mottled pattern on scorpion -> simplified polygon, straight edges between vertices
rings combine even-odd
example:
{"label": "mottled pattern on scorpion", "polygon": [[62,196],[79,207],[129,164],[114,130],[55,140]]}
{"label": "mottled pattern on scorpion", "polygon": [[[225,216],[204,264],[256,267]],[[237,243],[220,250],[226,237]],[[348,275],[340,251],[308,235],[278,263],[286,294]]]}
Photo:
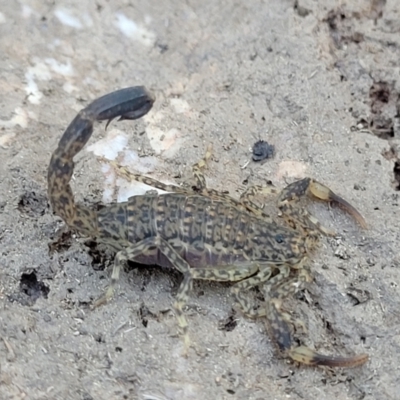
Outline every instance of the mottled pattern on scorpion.
{"label": "mottled pattern on scorpion", "polygon": [[[333,235],[300,205],[300,200],[306,196],[339,204],[352,215],[365,228],[365,221],[355,208],[325,186],[308,177],[289,185],[280,192],[272,187],[252,186],[237,200],[224,193],[207,188],[202,171],[211,155],[209,148],[203,160],[193,166],[194,185],[184,187],[164,184],[151,178],[135,174],[111,162],[118,174],[129,180],[136,180],[170,193],[160,195],[153,192],[129,198],[126,202],[111,204],[97,211],[75,203],[70,183],[74,167],[73,159],[88,141],[93,131],[93,122],[104,120],[109,122],[115,118],[132,120],[142,117],[151,109],[155,97],[143,87],[133,87],[110,93],[95,100],[80,112],[67,128],[51,158],[48,173],[48,194],[54,212],[64,220],[69,227],[112,247],[116,253],[110,286],[105,294],[94,303],[95,308],[111,299],[124,261],[131,260],[150,265],[155,264],[179,269],[184,278],[176,296],[174,308],[187,351],[190,345],[187,322],[183,311],[188,299],[194,279],[225,281],[233,282],[232,292],[236,302],[245,315],[255,318],[265,318],[271,335],[285,355],[296,361],[310,365],[355,366],[363,364],[368,358],[365,354],[350,357],[324,356],[305,346],[297,346],[292,339],[291,325],[299,323],[282,310],[282,304],[287,297],[302,289],[305,283],[311,281],[308,257],[316,245],[321,234]],[[252,200],[255,195],[272,195],[277,196],[277,205],[282,215],[282,219],[272,219]],[[258,310],[245,294],[247,290],[257,285],[265,295],[265,303]]]}

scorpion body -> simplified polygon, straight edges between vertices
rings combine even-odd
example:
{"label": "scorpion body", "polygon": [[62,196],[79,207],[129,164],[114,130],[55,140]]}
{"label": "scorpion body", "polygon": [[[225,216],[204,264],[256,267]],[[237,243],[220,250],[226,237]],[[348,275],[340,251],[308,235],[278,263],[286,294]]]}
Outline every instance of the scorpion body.
{"label": "scorpion body", "polygon": [[[131,197],[128,201],[109,205],[97,211],[75,203],[70,183],[74,167],[73,157],[84,147],[92,134],[94,121],[121,119],[136,119],[146,114],[152,107],[155,97],[143,87],[133,87],[116,91],[95,100],[80,112],[67,128],[51,158],[48,173],[48,194],[53,211],[65,221],[69,227],[112,247],[116,252],[111,282],[107,292],[94,305],[98,306],[111,298],[123,263],[130,259],[145,264],[177,268],[185,277],[177,293],[174,309],[185,340],[185,348],[189,347],[188,326],[183,310],[188,299],[193,279],[235,282],[232,287],[233,294],[242,311],[250,317],[266,317],[270,332],[281,350],[292,359],[309,365],[352,366],[363,364],[368,358],[365,354],[351,357],[324,356],[304,346],[296,347],[292,340],[291,329],[292,317],[280,309],[285,298],[299,290],[311,279],[308,264],[308,257],[317,244],[320,234],[332,234],[305,210],[298,207],[301,197],[308,196],[339,203],[364,226],[364,219],[350,204],[323,185],[309,178],[291,184],[280,192],[268,187],[255,186],[247,190],[240,199],[236,200],[225,194],[207,188],[201,171],[210,153],[201,161],[193,166],[195,187],[189,188],[164,184],[153,179],[130,173],[122,167],[115,165],[117,173],[129,179],[137,180],[169,192],[164,194],[147,193],[143,195]],[[265,215],[262,210],[251,201],[252,196],[259,194],[278,194],[278,206],[287,224],[282,224]],[[260,286],[265,296],[265,304],[258,309],[244,296],[244,292],[253,286]]]}

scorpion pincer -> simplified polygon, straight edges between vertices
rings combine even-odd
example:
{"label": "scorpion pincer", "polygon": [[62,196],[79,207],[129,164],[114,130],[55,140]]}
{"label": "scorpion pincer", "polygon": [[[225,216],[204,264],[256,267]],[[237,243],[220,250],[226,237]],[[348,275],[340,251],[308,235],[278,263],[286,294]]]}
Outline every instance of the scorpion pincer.
{"label": "scorpion pincer", "polygon": [[[126,202],[111,204],[96,211],[88,207],[75,203],[70,183],[74,168],[73,158],[79,153],[92,135],[94,122],[105,120],[109,122],[115,118],[134,120],[143,116],[152,108],[154,96],[143,87],[132,87],[113,92],[97,99],[81,110],[65,131],[51,159],[48,171],[48,195],[54,213],[63,219],[70,228],[110,246],[116,253],[110,286],[107,291],[94,305],[100,305],[111,298],[118,280],[121,267],[128,259],[149,265],[157,265],[177,268],[184,276],[176,297],[174,307],[179,326],[183,334],[186,350],[189,345],[188,326],[183,311],[188,299],[193,280],[197,279],[234,282],[232,292],[236,302],[246,316],[254,317],[265,317],[269,331],[283,353],[293,360],[310,365],[322,365],[338,367],[353,367],[365,363],[369,357],[365,354],[347,357],[322,355],[305,346],[298,346],[293,342],[291,325],[299,323],[281,309],[284,300],[303,288],[311,279],[308,257],[316,247],[320,234],[331,235],[335,234],[322,226],[317,219],[300,206],[300,200],[305,196],[339,204],[365,228],[365,221],[355,208],[325,186],[308,177],[293,183],[279,192],[272,187],[252,186],[237,200],[224,193],[207,188],[202,170],[211,154],[208,150],[205,158],[192,167],[195,185],[184,187],[164,184],[151,178],[131,173],[122,167],[113,164],[118,174],[130,180],[140,181],[168,192],[164,194],[147,193],[143,195],[130,197]],[[274,219],[266,215],[251,199],[258,194],[277,195],[277,205],[283,218]],[[243,293],[254,286],[260,287],[265,297],[265,304],[258,309]]]}

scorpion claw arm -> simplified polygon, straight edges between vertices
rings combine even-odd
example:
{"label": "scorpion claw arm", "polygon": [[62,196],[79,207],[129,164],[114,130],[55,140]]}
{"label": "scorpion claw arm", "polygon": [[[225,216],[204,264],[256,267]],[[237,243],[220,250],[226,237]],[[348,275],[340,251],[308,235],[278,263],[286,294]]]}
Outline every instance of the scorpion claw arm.
{"label": "scorpion claw arm", "polygon": [[309,186],[309,190],[312,195],[318,199],[325,201],[335,202],[344,209],[351,215],[352,215],[361,226],[362,228],[366,229],[367,225],[362,215],[349,203],[344,199],[336,194],[326,186],[314,180],[310,180]]}
{"label": "scorpion claw arm", "polygon": [[266,313],[268,322],[267,328],[271,333],[279,348],[285,355],[294,361],[307,365],[312,366],[346,367],[347,368],[360,366],[368,360],[368,355],[364,354],[356,355],[351,357],[333,356],[328,356],[320,354],[313,350],[305,346],[300,346],[296,347],[293,341],[290,327],[280,309],[281,302],[280,299],[271,299],[268,304]]}
{"label": "scorpion claw arm", "polygon": [[[341,197],[336,194],[326,186],[310,178],[305,178],[288,185],[281,193],[278,202],[278,206],[283,213],[287,215],[290,219],[295,219],[299,217],[299,212],[293,207],[299,202],[302,197],[306,196],[328,202],[335,202],[351,215],[361,226],[362,228],[366,229],[367,225],[363,217],[354,207]],[[307,219],[322,232],[328,235],[333,235],[333,233],[323,227],[313,218],[307,213],[307,217],[303,219],[302,223],[306,226],[309,226],[306,220]],[[306,213],[303,213],[303,218],[306,214]]]}
{"label": "scorpion claw arm", "polygon": [[300,363],[312,366],[318,366],[341,367],[356,367],[361,365],[365,363],[368,359],[368,354],[363,354],[357,355],[350,357],[332,356],[328,356],[320,354],[309,348],[305,346],[298,346],[300,347],[293,348],[288,351],[288,355],[291,359]]}

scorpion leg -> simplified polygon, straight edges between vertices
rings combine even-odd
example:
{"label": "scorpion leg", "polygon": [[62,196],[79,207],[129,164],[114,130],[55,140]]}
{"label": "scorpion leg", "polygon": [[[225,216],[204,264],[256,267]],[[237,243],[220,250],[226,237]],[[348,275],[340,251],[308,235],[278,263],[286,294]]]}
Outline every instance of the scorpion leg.
{"label": "scorpion leg", "polygon": [[310,278],[306,269],[302,269],[297,277],[289,280],[280,285],[269,294],[270,298],[266,304],[267,328],[271,333],[280,348],[289,358],[300,363],[313,366],[346,367],[355,367],[364,364],[368,359],[368,355],[364,354],[356,355],[351,357],[333,356],[328,356],[320,354],[313,350],[305,346],[300,346],[296,347],[292,340],[292,335],[289,323],[300,323],[303,327],[304,325],[301,321],[293,320],[291,316],[283,312],[281,308],[285,298],[301,289]]}
{"label": "scorpion leg", "polygon": [[267,217],[267,215],[263,213],[262,209],[250,200],[251,195],[243,194],[239,200],[233,199],[229,194],[217,191],[213,189],[207,188],[206,181],[204,175],[202,171],[206,166],[212,154],[212,147],[213,146],[209,145],[206,152],[205,157],[192,166],[192,170],[196,183],[195,181],[196,192],[204,196],[214,199],[223,201],[233,205],[236,207],[243,208],[259,216],[263,216]]}
{"label": "scorpion leg", "polygon": [[[187,321],[183,313],[183,307],[187,304],[192,286],[193,279],[226,282],[239,281],[254,273],[258,267],[254,265],[243,266],[241,269],[234,265],[232,266],[228,266],[208,268],[192,268],[184,273],[184,278],[179,288],[174,305],[174,307],[177,317],[179,326],[183,335],[185,346],[185,355],[190,345]],[[183,270],[185,261],[181,258],[182,264],[181,270],[182,268]],[[177,267],[179,261],[175,260],[175,264]]]}
{"label": "scorpion leg", "polygon": [[[178,186],[171,184],[166,184],[153,178],[130,172],[127,168],[118,164],[117,162],[109,160],[103,157],[99,157],[100,161],[109,163],[116,171],[117,175],[129,181],[137,181],[152,187],[166,192],[179,193],[187,195],[201,195],[213,199],[226,202],[239,209],[243,209],[243,204],[239,201],[229,196],[229,194],[223,193],[213,189],[208,189],[206,186],[205,178],[201,170],[205,167],[207,162],[211,155],[211,146],[209,146],[204,158],[192,166],[192,169],[195,181],[192,186]],[[246,205],[246,209],[252,210]],[[260,213],[255,212],[256,215]],[[254,209],[257,207],[255,204]]]}
{"label": "scorpion leg", "polygon": [[245,208],[251,211],[255,214],[261,217],[265,217],[269,218],[268,214],[265,214],[262,208],[255,204],[251,199],[257,195],[266,195],[275,194],[273,195],[279,194],[279,190],[272,187],[259,185],[253,185],[245,190],[241,195],[239,200],[243,204]]}
{"label": "scorpion leg", "polygon": [[334,237],[335,233],[322,226],[319,221],[305,210],[300,211],[296,205],[302,197],[306,196],[329,202],[334,202],[346,210],[351,215],[352,215],[363,228],[367,227],[364,219],[358,211],[344,199],[332,192],[329,188],[310,178],[306,178],[299,181],[292,183],[282,190],[278,200],[278,206],[281,211],[290,224],[300,223],[303,227],[314,230],[316,229],[324,234]]}
{"label": "scorpion leg", "polygon": [[116,255],[110,284],[105,294],[94,303],[94,308],[98,307],[112,298],[114,293],[115,287],[119,279],[121,266],[128,260],[134,261],[140,255],[152,254],[157,249],[168,259],[170,263],[185,276],[179,288],[174,305],[177,320],[184,340],[185,348],[185,355],[190,345],[188,330],[188,324],[183,312],[183,307],[186,305],[192,285],[193,275],[192,270],[189,265],[167,241],[159,237],[150,237],[131,245],[123,250],[119,251]]}
{"label": "scorpion leg", "polygon": [[212,189],[207,188],[205,178],[202,172],[211,156],[211,144],[207,149],[206,153],[203,159],[193,165],[192,170],[194,178],[194,182],[193,186],[188,185],[183,187],[171,184],[166,184],[153,178],[130,172],[126,167],[120,165],[114,161],[108,160],[103,157],[99,157],[100,161],[106,162],[111,165],[119,176],[129,181],[137,181],[152,187],[166,192],[179,193],[190,195],[199,194],[209,198],[228,203],[237,208],[248,210],[257,216],[261,216],[265,218],[269,218],[269,216],[263,212],[262,208],[253,203],[250,198],[257,194],[278,193],[276,189],[259,186],[254,186],[250,188],[243,193],[239,201],[233,198],[228,194]]}
{"label": "scorpion leg", "polygon": [[195,185],[196,187],[196,192],[192,189],[171,184],[166,184],[157,180],[153,178],[144,176],[140,174],[136,174],[129,171],[128,169],[114,161],[108,160],[103,157],[99,157],[100,161],[107,162],[115,169],[117,174],[125,179],[129,181],[136,181],[140,182],[157,189],[162,190],[166,192],[179,193],[191,195],[198,193],[197,189],[202,190],[206,188],[206,184],[204,176],[201,171],[206,165],[208,160],[211,156],[211,144],[207,149],[206,153],[203,159],[198,162],[192,166],[192,170],[196,181]]}
{"label": "scorpion leg", "polygon": [[[249,300],[249,298],[243,296],[243,292],[255,286],[262,285],[264,296],[266,300],[269,299],[269,288],[273,287],[277,285],[289,276],[290,272],[290,267],[283,265],[278,266],[271,263],[268,263],[261,266],[258,274],[247,278],[235,284],[232,288],[233,293],[236,301],[239,305],[242,311],[247,317],[255,319],[266,315],[266,309],[262,307],[254,310],[254,303]],[[279,273],[272,278],[270,278],[274,268],[278,269]]]}
{"label": "scorpion leg", "polygon": [[[266,281],[270,276],[272,271],[269,265],[260,265],[257,263],[242,264],[239,269],[237,265],[218,266],[211,268],[192,268],[189,274],[185,274],[185,278],[180,287],[176,298],[175,309],[179,311],[178,315],[180,328],[184,328],[184,333],[187,328],[186,321],[181,313],[181,311],[188,300],[191,283],[193,279],[224,282],[237,282],[232,289],[233,294],[239,304],[246,314],[254,317],[258,315],[251,314],[253,307],[250,303],[239,294],[241,290],[247,290]],[[259,314],[265,317],[265,311]]]}
{"label": "scorpion leg", "polygon": [[[111,286],[114,287],[119,278],[119,273],[121,265],[128,260],[135,261],[136,258],[141,255],[146,255],[146,253],[151,253],[154,249],[158,249],[171,263],[176,268],[183,274],[190,272],[190,266],[167,241],[157,236],[153,236],[142,240],[120,251],[116,254],[112,277]],[[113,296],[113,288],[110,292],[111,296],[107,295],[107,300]]]}
{"label": "scorpion leg", "polygon": [[[144,176],[140,174],[136,174],[131,172],[126,168],[118,164],[117,162],[108,160],[103,157],[99,157],[100,161],[106,162],[110,164],[115,170],[118,175],[123,178],[129,181],[136,181],[140,182],[157,189],[162,190],[166,192],[179,193],[191,195],[198,193],[199,192],[187,187],[183,187],[171,184],[166,184],[157,180],[153,178]],[[201,190],[206,188],[205,179],[201,171],[205,166],[208,160],[211,156],[211,146],[209,146],[206,153],[205,157],[197,163],[192,166],[193,174],[196,181],[195,186]]]}
{"label": "scorpion leg", "polygon": [[202,171],[206,166],[212,154],[212,147],[213,146],[209,145],[206,152],[205,156],[200,161],[196,163],[192,166],[192,170],[195,181],[195,186],[196,192],[204,196],[214,199],[223,201],[241,209],[245,209],[253,213],[258,216],[269,217],[263,213],[262,209],[250,200],[251,194],[247,195],[247,191],[243,194],[239,200],[233,199],[229,194],[218,191],[213,189],[207,188],[206,181],[204,175]]}
{"label": "scorpion leg", "polygon": [[[210,268],[197,268],[193,269],[191,274],[193,279],[216,281],[236,282],[231,289],[233,295],[236,303],[240,306],[241,311],[247,316],[254,318],[266,315],[265,309],[254,310],[254,304],[243,296],[243,292],[251,288],[264,283],[270,278],[273,270],[271,263],[251,263],[242,265],[228,266],[222,266]],[[280,269],[280,273],[272,279],[275,284],[287,277],[290,271],[289,267],[275,267]]]}
{"label": "scorpion leg", "polygon": [[190,192],[189,189],[184,188],[171,184],[166,184],[157,180],[153,178],[130,172],[127,168],[118,164],[117,162],[108,160],[103,157],[99,157],[100,161],[108,162],[116,171],[117,175],[129,181],[135,181],[140,182],[157,189],[162,190],[166,192],[188,194],[194,194],[194,192]]}
{"label": "scorpion leg", "polygon": [[204,175],[202,171],[206,166],[212,154],[212,147],[210,144],[207,148],[205,156],[199,161],[192,166],[192,172],[196,182],[195,185],[197,190],[207,190],[206,181]]}

